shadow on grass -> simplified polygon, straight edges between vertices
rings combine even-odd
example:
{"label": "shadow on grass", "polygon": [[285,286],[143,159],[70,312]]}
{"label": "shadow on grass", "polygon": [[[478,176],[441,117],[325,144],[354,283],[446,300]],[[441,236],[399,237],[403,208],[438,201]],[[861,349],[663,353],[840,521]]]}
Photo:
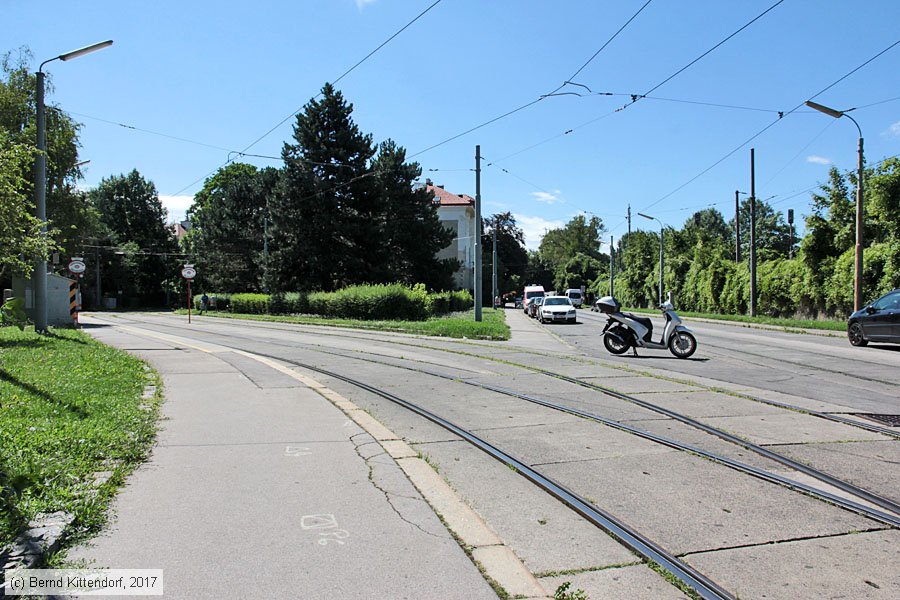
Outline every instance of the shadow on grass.
{"label": "shadow on grass", "polygon": [[42,337],[33,337],[33,338],[14,340],[0,340],[0,349],[13,348],[36,348],[45,346],[48,342]]}
{"label": "shadow on grass", "polygon": [[80,344],[83,345],[89,345],[85,340],[59,335],[51,331],[44,334],[46,337],[61,341]]}
{"label": "shadow on grass", "polygon": [[49,393],[29,383],[20,380],[0,367],[0,381],[9,383],[21,389],[50,403],[61,406],[70,412],[81,418],[88,418],[88,413],[81,407],[61,400]]}

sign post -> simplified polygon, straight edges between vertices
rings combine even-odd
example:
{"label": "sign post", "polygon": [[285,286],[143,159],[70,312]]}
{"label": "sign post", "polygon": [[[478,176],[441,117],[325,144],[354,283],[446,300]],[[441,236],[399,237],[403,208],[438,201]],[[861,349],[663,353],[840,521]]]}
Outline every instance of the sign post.
{"label": "sign post", "polygon": [[182,269],[181,272],[182,277],[187,281],[187,293],[188,315],[188,323],[191,324],[191,310],[192,306],[191,285],[192,279],[196,277],[196,271],[193,265],[189,264],[185,264]]}
{"label": "sign post", "polygon": [[70,314],[73,318],[75,326],[78,327],[78,315],[81,309],[81,303],[80,280],[86,269],[86,265],[83,260],[83,257],[71,257],[68,267],[69,272],[75,277],[75,283],[70,285]]}

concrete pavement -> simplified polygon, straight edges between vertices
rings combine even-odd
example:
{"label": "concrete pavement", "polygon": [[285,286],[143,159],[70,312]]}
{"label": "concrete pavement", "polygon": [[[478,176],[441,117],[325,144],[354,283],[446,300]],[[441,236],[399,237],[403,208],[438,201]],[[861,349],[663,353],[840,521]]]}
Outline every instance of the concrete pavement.
{"label": "concrete pavement", "polygon": [[112,521],[108,529],[91,543],[70,552],[69,559],[84,560],[98,567],[164,569],[166,598],[497,598],[495,593],[400,468],[373,437],[321,395],[281,371],[234,352],[205,352],[198,348],[105,326],[88,329],[103,342],[130,351],[148,361],[162,375],[166,399],[162,409],[162,428],[151,459],[131,476],[114,505]]}

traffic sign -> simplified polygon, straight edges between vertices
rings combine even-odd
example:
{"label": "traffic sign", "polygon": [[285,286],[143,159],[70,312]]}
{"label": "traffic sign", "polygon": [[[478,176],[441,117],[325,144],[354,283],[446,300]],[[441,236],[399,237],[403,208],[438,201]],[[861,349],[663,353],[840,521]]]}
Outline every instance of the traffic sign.
{"label": "traffic sign", "polygon": [[186,265],[181,269],[181,274],[184,279],[190,280],[196,277],[197,272],[192,265]]}
{"label": "traffic sign", "polygon": [[71,273],[76,274],[81,274],[85,272],[86,266],[81,257],[72,257],[68,265],[68,269]]}

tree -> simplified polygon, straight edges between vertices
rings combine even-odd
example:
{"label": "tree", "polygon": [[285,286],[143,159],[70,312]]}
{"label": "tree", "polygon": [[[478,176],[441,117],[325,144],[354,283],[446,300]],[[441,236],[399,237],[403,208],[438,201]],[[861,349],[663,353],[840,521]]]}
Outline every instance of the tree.
{"label": "tree", "polygon": [[138,297],[143,304],[160,304],[165,282],[178,275],[172,271],[177,267],[166,260],[167,255],[178,252],[173,233],[166,225],[166,212],[160,201],[154,184],[143,178],[136,169],[128,174],[103,178],[97,187],[88,193],[89,199],[101,216],[103,231],[100,245],[105,245],[121,254],[105,251],[102,255],[105,262],[103,270],[103,289],[121,290],[124,296]]}
{"label": "tree", "polygon": [[498,294],[502,297],[522,290],[528,263],[528,253],[524,245],[524,231],[518,227],[515,219],[510,212],[495,214],[483,220],[482,250],[482,281],[483,289],[489,292],[482,297],[487,305],[493,285],[493,234],[497,231],[497,246]]}
{"label": "tree", "polygon": [[294,144],[285,143],[282,152],[284,167],[277,190],[270,205],[272,217],[271,285],[276,290],[319,289],[329,291],[359,280],[366,258],[359,255],[357,243],[371,230],[370,212],[374,203],[371,185],[365,180],[373,174],[368,171],[368,162],[374,154],[371,136],[362,134],[351,118],[352,106],[329,83],[322,88],[321,100],[311,100],[297,117],[293,132]]}
{"label": "tree", "polygon": [[423,283],[433,288],[450,288],[457,261],[435,259],[436,253],[450,242],[452,234],[441,227],[431,193],[413,188],[413,181],[422,173],[417,163],[405,163],[405,150],[388,139],[380,145],[376,157],[371,135],[362,134],[351,118],[353,107],[329,84],[325,84],[319,100],[311,100],[297,117],[292,144],[285,143],[282,154],[285,165],[270,205],[272,218],[271,287],[277,291],[306,290],[332,290],[352,284],[387,282]]}
{"label": "tree", "polygon": [[[47,149],[46,170],[46,201],[47,215],[52,231],[51,236],[63,253],[70,255],[79,252],[85,239],[95,233],[99,223],[99,216],[91,207],[84,193],[77,191],[76,184],[81,177],[78,161],[78,135],[81,125],[75,122],[56,105],[47,102],[45,136]],[[36,76],[27,68],[33,57],[27,48],[20,48],[17,53],[7,52],[0,60],[0,131],[5,131],[8,137],[6,143],[36,149]],[[18,175],[27,185],[27,189],[33,189],[35,153],[29,153]],[[48,97],[52,92],[52,82],[48,75],[45,87]]]}
{"label": "tree", "polygon": [[[790,227],[784,220],[782,213],[774,211],[771,205],[764,201],[756,200],[756,245],[757,261],[762,261],[788,257],[790,248]],[[751,203],[749,198],[742,200],[740,207],[741,255],[749,260],[750,252],[750,207]],[[729,228],[734,229],[734,219],[729,222]]]}
{"label": "tree", "polygon": [[192,226],[184,244],[197,266],[199,286],[218,292],[256,292],[262,290],[265,269],[264,242],[268,203],[277,183],[278,171],[273,168],[259,169],[249,164],[231,163],[206,180],[202,189],[195,195],[194,203],[188,214]]}
{"label": "tree", "polygon": [[424,188],[416,189],[412,183],[422,174],[418,163],[405,163],[406,151],[390,139],[379,145],[378,154],[372,163],[375,205],[366,228],[358,240],[362,256],[368,260],[371,281],[380,282],[424,283],[428,288],[445,290],[453,288],[453,273],[460,267],[456,259],[436,259],[437,253],[452,242],[453,233],[441,225],[433,195]]}
{"label": "tree", "polygon": [[570,220],[563,228],[551,230],[545,234],[539,247],[539,251],[546,262],[552,265],[554,271],[578,253],[581,253],[599,260],[601,259],[600,246],[605,229],[602,221],[599,217],[593,216],[587,221],[583,215],[578,215]]}
{"label": "tree", "polygon": [[48,247],[48,239],[41,235],[41,222],[33,215],[34,203],[27,191],[29,187],[22,174],[24,166],[31,161],[32,149],[21,144],[11,144],[7,133],[0,129],[0,281],[5,281],[8,275],[22,275],[29,276],[38,257],[47,257]]}

